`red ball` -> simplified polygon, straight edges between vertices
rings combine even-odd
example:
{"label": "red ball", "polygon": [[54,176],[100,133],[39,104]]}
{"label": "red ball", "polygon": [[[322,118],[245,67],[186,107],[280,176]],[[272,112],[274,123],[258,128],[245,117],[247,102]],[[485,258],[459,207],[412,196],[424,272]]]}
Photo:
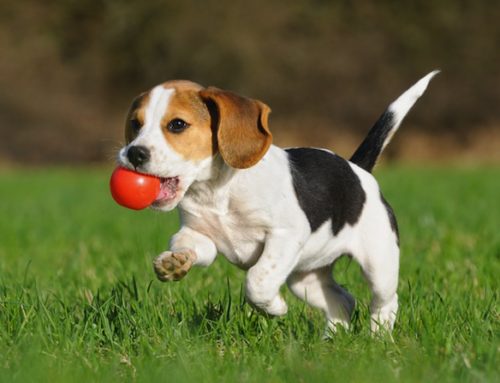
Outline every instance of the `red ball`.
{"label": "red ball", "polygon": [[122,167],[117,167],[111,175],[110,184],[110,188],[112,196],[117,203],[125,207],[136,210],[141,210],[151,205],[156,199],[160,191],[160,179],[154,176],[138,173]]}

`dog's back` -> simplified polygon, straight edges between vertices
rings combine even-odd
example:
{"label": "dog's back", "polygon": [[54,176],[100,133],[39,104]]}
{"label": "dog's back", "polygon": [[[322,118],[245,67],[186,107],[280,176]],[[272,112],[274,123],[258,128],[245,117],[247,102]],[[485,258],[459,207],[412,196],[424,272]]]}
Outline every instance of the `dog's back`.
{"label": "dog's back", "polygon": [[245,286],[248,300],[260,309],[272,315],[284,315],[288,308],[279,291],[285,281],[296,296],[323,310],[332,329],[339,323],[347,327],[354,305],[354,298],[332,279],[332,264],[343,254],[350,254],[360,265],[372,291],[372,328],[392,328],[398,307],[397,290],[399,263],[399,247],[396,221],[393,212],[383,198],[375,179],[370,173],[382,151],[397,129],[406,114],[423,92],[436,72],[432,72],[414,85],[389,106],[349,161],[323,149],[300,148],[284,150],[271,144],[272,135],[268,125],[269,107],[263,103],[223,90],[181,81],[169,82],[154,88],[133,105],[129,114],[126,137],[128,144],[120,152],[120,164],[161,178],[161,194],[154,204],[157,209],[167,211],[179,205],[182,227],[172,239],[170,250],[159,255],[154,264],[159,280],[180,280],[192,265],[209,266],[220,251],[231,262],[248,271]]}

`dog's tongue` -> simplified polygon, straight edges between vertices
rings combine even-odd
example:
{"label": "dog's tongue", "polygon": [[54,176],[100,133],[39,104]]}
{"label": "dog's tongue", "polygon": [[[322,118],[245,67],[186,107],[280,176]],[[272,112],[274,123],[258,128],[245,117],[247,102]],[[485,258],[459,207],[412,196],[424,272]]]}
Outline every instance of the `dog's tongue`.
{"label": "dog's tongue", "polygon": [[156,199],[156,201],[160,201],[172,199],[175,197],[176,193],[177,185],[178,181],[177,178],[164,178],[166,179],[162,179],[161,184],[160,191]]}

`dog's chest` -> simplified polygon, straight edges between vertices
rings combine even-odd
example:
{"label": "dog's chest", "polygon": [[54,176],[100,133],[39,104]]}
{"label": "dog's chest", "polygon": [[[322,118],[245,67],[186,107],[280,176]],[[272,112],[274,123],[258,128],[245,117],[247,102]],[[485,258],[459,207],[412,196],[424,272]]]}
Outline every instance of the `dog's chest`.
{"label": "dog's chest", "polygon": [[230,262],[242,268],[246,269],[254,265],[262,253],[266,230],[265,229],[264,218],[259,216],[259,214],[235,205],[234,201],[231,203],[221,203],[215,198],[210,201],[205,200],[203,204],[195,200],[188,200],[184,202],[180,210],[183,224],[209,237],[215,244],[219,252],[223,253]]}

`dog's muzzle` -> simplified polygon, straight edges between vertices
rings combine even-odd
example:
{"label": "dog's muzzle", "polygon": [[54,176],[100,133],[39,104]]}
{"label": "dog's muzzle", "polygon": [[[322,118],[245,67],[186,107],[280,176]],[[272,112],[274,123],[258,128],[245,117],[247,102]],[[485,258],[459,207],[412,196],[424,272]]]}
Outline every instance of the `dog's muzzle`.
{"label": "dog's muzzle", "polygon": [[143,165],[149,161],[151,157],[149,149],[143,146],[132,146],[128,148],[126,156],[130,162],[135,168],[139,167]]}

